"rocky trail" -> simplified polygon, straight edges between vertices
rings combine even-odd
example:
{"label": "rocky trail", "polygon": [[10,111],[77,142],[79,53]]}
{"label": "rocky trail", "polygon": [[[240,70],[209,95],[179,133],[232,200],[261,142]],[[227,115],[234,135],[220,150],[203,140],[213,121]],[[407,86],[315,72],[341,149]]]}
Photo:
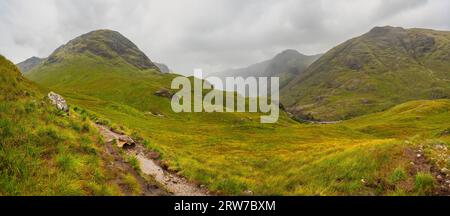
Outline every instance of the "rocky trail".
{"label": "rocky trail", "polygon": [[[202,196],[209,195],[209,191],[205,188],[201,188],[182,177],[166,170],[161,167],[158,160],[152,159],[151,153],[140,143],[135,143],[131,146],[124,144],[124,136],[113,131],[107,126],[97,124],[96,125],[104,139],[114,149],[118,152],[118,148],[123,148],[126,155],[135,157],[138,160],[140,169],[142,174],[153,179],[161,186],[172,195],[179,196]],[[143,195],[159,195],[157,194],[147,193]],[[116,144],[116,146],[112,145]]]}

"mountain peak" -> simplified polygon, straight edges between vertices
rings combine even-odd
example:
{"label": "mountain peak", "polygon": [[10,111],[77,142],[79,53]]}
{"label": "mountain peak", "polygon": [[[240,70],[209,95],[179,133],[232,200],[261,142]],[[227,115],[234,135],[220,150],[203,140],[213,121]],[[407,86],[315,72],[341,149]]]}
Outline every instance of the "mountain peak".
{"label": "mountain peak", "polygon": [[401,33],[406,31],[405,29],[401,27],[385,26],[379,26],[372,28],[367,34],[367,35],[374,36],[379,36],[386,35],[394,33]]}
{"label": "mountain peak", "polygon": [[296,50],[294,49],[287,49],[283,51],[278,55],[304,55],[302,54]]}
{"label": "mountain peak", "polygon": [[17,64],[17,66],[20,70],[24,74],[30,71],[34,68],[42,63],[42,62],[46,59],[33,56],[34,57],[29,58],[24,61]]}
{"label": "mountain peak", "polygon": [[281,61],[289,59],[295,59],[307,57],[307,56],[302,54],[296,50],[292,49],[287,49],[276,55],[273,59],[273,60],[277,61]]}
{"label": "mountain peak", "polygon": [[84,54],[87,53],[109,59],[121,58],[122,59],[129,64],[141,70],[148,69],[158,69],[155,65],[135,44],[118,32],[116,31],[105,29],[101,29],[86,33],[70,41],[56,50],[48,59],[46,63],[51,63],[58,62],[63,59],[68,55]]}

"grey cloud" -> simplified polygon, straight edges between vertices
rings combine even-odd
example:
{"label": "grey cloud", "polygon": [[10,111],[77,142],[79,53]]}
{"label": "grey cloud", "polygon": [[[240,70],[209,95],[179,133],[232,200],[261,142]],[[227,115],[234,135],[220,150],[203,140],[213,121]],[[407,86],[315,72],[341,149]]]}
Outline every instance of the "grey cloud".
{"label": "grey cloud", "polygon": [[282,50],[291,48],[307,54],[322,53],[347,39],[366,32],[376,25],[392,25],[408,27],[417,27],[449,29],[449,1],[443,0],[283,0],[217,0],[213,1],[207,0],[137,0],[133,1],[117,0],[43,0],[39,1],[29,0],[0,0],[0,27],[3,31],[0,40],[0,53],[17,62],[34,55],[45,56],[63,43],[81,34],[95,29],[106,28],[117,30],[133,41],[153,60],[165,63],[175,70],[186,74],[192,72],[193,68],[203,68],[210,71],[247,65],[270,58]]}

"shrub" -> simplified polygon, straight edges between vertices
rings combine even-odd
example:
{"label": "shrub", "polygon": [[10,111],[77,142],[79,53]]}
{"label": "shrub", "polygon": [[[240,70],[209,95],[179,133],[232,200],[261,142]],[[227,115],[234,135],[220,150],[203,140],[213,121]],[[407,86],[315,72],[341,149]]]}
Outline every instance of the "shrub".
{"label": "shrub", "polygon": [[125,184],[126,184],[131,191],[135,194],[139,194],[141,191],[141,190],[140,186],[138,182],[133,175],[129,174],[126,174],[123,179]]}
{"label": "shrub", "polygon": [[420,194],[428,194],[432,192],[435,186],[435,181],[432,175],[428,173],[426,173],[420,172],[416,174],[415,179],[415,191],[419,193]]}
{"label": "shrub", "polygon": [[137,171],[140,171],[140,167],[138,159],[134,156],[129,156],[131,157],[128,157],[127,161],[133,168],[134,169]]}
{"label": "shrub", "polygon": [[405,169],[402,167],[397,167],[389,177],[389,181],[392,183],[397,183],[406,179],[407,177],[407,175]]}
{"label": "shrub", "polygon": [[89,132],[90,130],[90,125],[87,123],[83,123],[81,130],[83,132]]}
{"label": "shrub", "polygon": [[59,167],[64,170],[66,171],[74,169],[76,165],[74,158],[68,155],[61,155],[56,158],[56,162],[58,166]]}
{"label": "shrub", "polygon": [[11,122],[9,120],[5,119],[0,119],[0,137],[5,138],[11,136],[13,133],[13,126]]}

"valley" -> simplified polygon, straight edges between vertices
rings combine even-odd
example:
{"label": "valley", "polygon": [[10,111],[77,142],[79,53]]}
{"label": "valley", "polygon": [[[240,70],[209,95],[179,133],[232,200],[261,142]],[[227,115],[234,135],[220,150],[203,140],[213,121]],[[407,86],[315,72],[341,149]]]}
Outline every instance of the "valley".
{"label": "valley", "polygon": [[[181,178],[195,189],[202,187],[218,195],[448,195],[450,188],[449,180],[450,107],[448,75],[448,32],[393,29],[387,27],[380,29],[376,28],[360,39],[352,39],[326,53],[309,66],[289,74],[288,82],[281,90],[281,100],[287,111],[281,111],[278,123],[262,125],[259,120],[260,113],[174,113],[170,105],[171,98],[157,93],[169,88],[172,79],[180,75],[162,72],[139,48],[118,32],[107,30],[94,31],[78,37],[57,49],[47,58],[25,73],[23,78],[13,66],[8,66],[8,70],[16,71],[15,75],[1,81],[8,90],[3,90],[2,109],[2,165],[10,172],[2,172],[0,195],[20,194],[101,195],[143,195],[142,184],[154,185],[153,195],[163,195],[168,191],[176,191],[173,186],[160,184],[168,174]],[[44,131],[50,139],[32,144],[16,131],[27,130],[11,126],[17,119],[7,110],[15,110],[30,121],[28,125],[46,125],[35,111],[28,111],[28,105],[11,105],[22,99],[11,98],[10,92],[18,87],[11,80],[28,79],[38,84],[36,103],[50,90],[63,95],[70,107],[70,117],[49,116],[51,131],[69,130],[67,137],[61,138]],[[157,161],[164,170],[160,170],[138,152],[125,164],[134,165],[141,171],[117,171],[110,167],[99,170],[92,164],[108,164],[108,160],[97,156],[106,150],[104,138],[111,132],[125,134],[140,142],[145,151],[157,153]],[[388,65],[383,61],[391,56],[378,56],[379,52],[367,52],[373,49],[382,49],[391,43],[391,33],[397,38],[412,34],[419,41],[401,52],[400,59]],[[37,170],[44,173],[30,174],[10,159],[22,154],[29,155],[30,159],[37,158],[52,168],[59,160],[62,165],[49,177],[42,168]],[[45,182],[56,177],[61,185],[45,189],[28,186],[36,175]],[[89,144],[94,149],[91,156],[71,156],[80,149],[79,143]],[[76,125],[67,130],[67,120],[89,125],[89,132],[78,132]],[[6,143],[15,143],[25,148],[17,152],[6,147]],[[119,172],[92,180],[84,180],[103,172]],[[434,45],[430,49],[428,35],[436,36]],[[30,136],[40,135],[38,128],[29,130]],[[32,154],[27,148],[33,147],[41,150]],[[116,186],[107,187],[109,181],[116,182]],[[317,120],[333,124],[314,124]],[[58,147],[46,146],[47,141]],[[56,112],[46,105],[49,113]],[[396,55],[399,51],[393,48],[392,52]],[[368,103],[358,103],[366,98]],[[381,48],[373,44],[382,43]],[[406,54],[415,50],[414,55]],[[416,87],[422,90],[417,94]]]}

